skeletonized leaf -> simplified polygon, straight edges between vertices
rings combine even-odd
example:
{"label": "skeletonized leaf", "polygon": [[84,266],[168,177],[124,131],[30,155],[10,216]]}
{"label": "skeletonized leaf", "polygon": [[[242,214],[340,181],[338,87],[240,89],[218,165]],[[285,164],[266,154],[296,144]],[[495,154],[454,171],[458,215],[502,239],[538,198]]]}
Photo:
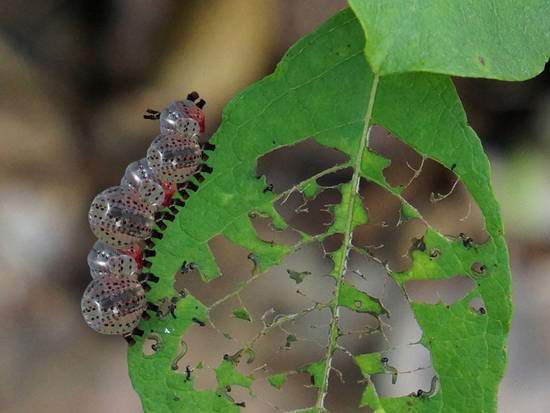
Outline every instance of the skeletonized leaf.
{"label": "skeletonized leaf", "polygon": [[[251,389],[260,379],[283,391],[294,375],[310,374],[315,397],[305,411],[325,412],[334,357],[348,357],[364,375],[362,405],[370,405],[377,413],[408,411],[420,412],[445,411],[495,412],[498,384],[504,373],[506,358],[505,346],[511,315],[509,264],[498,206],[491,189],[489,164],[475,133],[467,126],[464,112],[451,80],[443,75],[422,73],[379,76],[372,72],[364,56],[365,39],[361,25],[350,10],[342,11],[291,48],[273,74],[241,92],[225,108],[221,127],[211,140],[218,147],[209,161],[214,170],[164,232],[164,238],[157,243],[151,271],[161,279],[148,294],[149,300],[167,302],[175,296],[174,275],[185,261],[193,264],[213,289],[220,273],[208,243],[219,235],[247,251],[254,268],[247,279],[232,290],[218,292],[219,299],[207,306],[189,294],[178,301],[172,315],[141,322],[140,327],[147,332],[128,352],[130,376],[147,412],[237,412],[239,407],[230,386]],[[400,397],[379,397],[373,382],[373,375],[386,375],[394,382],[405,374],[381,353],[388,350],[363,353],[346,349],[339,341],[343,333],[339,314],[344,310],[377,320],[379,333],[391,314],[383,298],[349,276],[349,262],[352,252],[376,258],[370,246],[361,244],[360,232],[370,225],[378,225],[375,217],[369,215],[368,198],[357,193],[362,185],[373,185],[398,203],[403,223],[416,222],[424,226],[424,232],[411,252],[412,266],[398,273],[379,260],[388,280],[409,307],[422,330],[421,345],[430,352],[434,375],[432,386],[417,394]],[[234,322],[247,323],[254,319],[241,296],[287,256],[331,237],[340,237],[340,246],[328,253],[332,265],[327,274],[317,274],[307,268],[292,268],[279,282],[289,282],[293,288],[330,279],[331,290],[328,299],[313,298],[314,304],[294,313],[262,317],[263,326],[237,350],[220,356],[215,365],[186,365],[189,340],[204,330],[233,346],[239,331],[220,331],[211,321],[211,310],[234,299],[236,303],[229,311]],[[470,193],[483,217],[489,239],[478,244],[465,233],[451,238],[425,217],[407,193],[408,186],[390,186],[383,171],[393,163],[371,148],[374,129],[382,127],[413,148],[420,157],[453,171]],[[350,181],[336,185],[342,200],[329,208],[334,220],[321,235],[301,234],[301,240],[291,246],[260,240],[250,218],[259,215],[271,217],[276,228],[289,225],[273,205],[296,192],[311,200],[322,191],[318,178],[352,167],[353,171]],[[320,358],[284,372],[271,365],[266,377],[247,371],[246,366],[262,365],[255,352],[257,341],[277,328],[322,311],[331,313]],[[266,190],[266,181],[257,177],[257,159],[266,153],[312,138],[319,144],[340,151],[347,159],[277,193]],[[464,297],[451,304],[418,302],[408,298],[406,283],[450,279],[458,275],[474,282]],[[195,390],[195,375],[206,368],[215,373],[216,385],[208,390]],[[300,337],[288,333],[280,351],[287,351],[300,342]],[[144,347],[152,338],[157,344],[154,354],[145,354]],[[277,292],[272,289],[266,299],[266,311]],[[484,306],[472,309],[472,299],[481,299]],[[434,204],[445,197],[434,194]]]}

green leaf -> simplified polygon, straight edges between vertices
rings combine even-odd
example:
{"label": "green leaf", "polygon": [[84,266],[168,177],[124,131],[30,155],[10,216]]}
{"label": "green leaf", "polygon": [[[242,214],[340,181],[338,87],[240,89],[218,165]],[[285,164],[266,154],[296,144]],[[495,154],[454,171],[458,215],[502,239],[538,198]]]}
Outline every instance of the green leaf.
{"label": "green leaf", "polygon": [[407,221],[412,218],[419,218],[419,215],[417,211],[413,208],[407,204],[402,205],[401,214],[401,220],[403,221]]}
{"label": "green leaf", "polygon": [[550,56],[550,7],[547,0],[531,0],[527,2],[518,2],[514,0],[493,0],[489,1],[467,0],[456,1],[438,0],[390,0],[386,1],[348,0],[362,25],[367,39],[365,53],[374,72],[383,75],[410,72],[430,72],[461,76],[492,78],[506,80],[523,80],[533,77],[542,71]]}
{"label": "green leaf", "polygon": [[314,198],[322,189],[317,183],[316,181],[311,181],[303,185],[302,190],[302,191],[306,197],[310,198]]}
{"label": "green leaf", "polygon": [[246,309],[246,308],[243,307],[233,311],[233,315],[237,318],[249,321],[251,321],[250,315]]}
{"label": "green leaf", "polygon": [[253,380],[253,376],[246,377],[235,370],[235,365],[229,361],[223,360],[220,364],[216,369],[216,376],[220,387],[224,387],[228,386],[237,385],[244,387],[249,388]]}
{"label": "green leaf", "polygon": [[366,294],[347,282],[341,282],[339,290],[338,304],[358,312],[366,312],[376,314],[380,314],[385,311],[381,305],[379,300]]}
{"label": "green leaf", "polygon": [[371,374],[383,373],[385,371],[383,365],[381,361],[381,357],[379,353],[371,353],[369,354],[363,354],[355,357],[354,359],[357,364],[360,368],[363,375],[367,376]]}
{"label": "green leaf", "polygon": [[311,275],[311,271],[302,271],[300,272],[289,269],[287,269],[287,273],[288,273],[290,278],[294,280],[297,284],[299,284],[303,282],[306,276]]}
{"label": "green leaf", "polygon": [[282,373],[281,374],[277,374],[269,377],[267,379],[270,384],[274,387],[278,389],[280,389],[285,382],[287,378],[286,374]]}
{"label": "green leaf", "polygon": [[320,388],[326,373],[325,370],[325,361],[320,361],[322,362],[313,363],[303,367],[296,371],[301,372],[309,373],[312,378],[312,383],[315,387]]}
{"label": "green leaf", "polygon": [[[269,371],[271,385],[289,374],[304,372],[312,375],[316,393],[314,404],[303,411],[324,412],[334,354],[343,352],[338,340],[342,331],[338,310],[345,308],[379,320],[387,315],[383,300],[345,279],[351,250],[368,254],[354,243],[355,230],[369,224],[369,216],[357,191],[361,182],[370,182],[386,190],[401,203],[401,213],[409,220],[419,220],[428,227],[422,239],[423,247],[412,252],[412,266],[399,274],[384,266],[390,280],[401,288],[407,280],[449,278],[461,273],[475,281],[475,287],[462,299],[450,305],[409,302],[423,333],[421,344],[429,350],[440,388],[425,389],[424,396],[380,397],[371,379],[373,374],[398,374],[388,367],[381,372],[372,355],[352,354],[366,378],[362,402],[378,412],[496,411],[497,386],[504,373],[506,361],[506,337],[510,327],[511,312],[509,267],[499,208],[491,189],[489,162],[474,131],[467,126],[465,114],[450,78],[441,74],[415,73],[384,75],[372,73],[364,54],[365,43],[363,28],[350,10],[344,10],[291,48],[274,73],[240,93],[225,108],[221,126],[211,140],[217,146],[208,163],[214,170],[190,197],[156,243],[151,271],[161,278],[147,295],[152,302],[175,296],[174,275],[185,261],[194,264],[211,290],[222,298],[208,307],[190,295],[178,301],[173,317],[143,319],[139,327],[148,332],[128,352],[130,376],[147,412],[228,412],[239,411],[224,386],[238,385],[249,389],[257,379],[242,372],[246,353],[253,359],[255,342],[275,328],[326,308],[332,314],[322,358],[289,371]],[[332,261],[333,287],[330,300],[316,300],[314,305],[292,314],[280,314],[271,321],[264,320],[256,335],[231,356],[221,357],[215,365],[202,367],[216,372],[217,387],[211,390],[196,390],[193,375],[173,368],[187,364],[186,344],[192,324],[215,328],[210,312],[218,305],[241,294],[281,260],[309,243],[319,242],[332,233],[342,235],[342,246],[327,255]],[[489,239],[480,246],[441,234],[402,193],[403,187],[390,187],[382,173],[392,162],[368,148],[373,125],[381,125],[426,158],[432,158],[456,173],[481,211]],[[354,168],[350,182],[337,185],[342,201],[329,208],[334,218],[325,233],[314,237],[303,234],[301,241],[291,247],[259,239],[250,218],[256,214],[268,214],[280,229],[288,224],[272,206],[295,192],[318,195],[317,178],[348,167]],[[350,160],[309,177],[279,195],[265,190],[265,181],[256,177],[256,160],[267,152],[305,140],[312,136],[319,144],[342,151]],[[240,282],[233,291],[216,291],[216,278],[221,275],[207,242],[219,234],[248,252],[253,265],[249,279]],[[153,355],[144,354],[142,347],[150,332],[161,337],[163,344]],[[471,311],[469,302],[477,296],[484,301],[484,311]],[[475,262],[485,265],[483,273],[474,271]],[[235,337],[239,331],[228,331],[228,337]],[[268,301],[278,293],[270,290]]]}

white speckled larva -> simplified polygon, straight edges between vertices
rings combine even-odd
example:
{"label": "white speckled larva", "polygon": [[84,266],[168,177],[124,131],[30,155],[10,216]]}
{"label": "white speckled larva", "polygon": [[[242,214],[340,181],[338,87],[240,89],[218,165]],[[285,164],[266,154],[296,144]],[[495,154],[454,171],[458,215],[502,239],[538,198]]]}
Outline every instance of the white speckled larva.
{"label": "white speckled larva", "polygon": [[160,114],[160,126],[161,134],[177,134],[183,137],[193,137],[204,131],[204,122],[205,120],[203,111],[195,103],[189,100],[171,102]]}
{"label": "white speckled larva", "polygon": [[175,183],[163,181],[157,178],[149,166],[146,159],[140,159],[129,164],[121,181],[121,186],[131,187],[136,192],[143,201],[149,204],[157,211],[168,205],[177,188]]}
{"label": "white speckled larva", "polygon": [[143,313],[147,308],[145,292],[142,286],[134,277],[129,277],[104,276],[99,278],[92,280],[84,292],[81,302],[81,307],[82,313],[87,324],[93,329],[104,334],[116,334],[123,335],[132,332],[139,322]]}
{"label": "white speckled larva", "polygon": [[201,160],[202,151],[196,137],[185,137],[175,134],[159,135],[151,144],[147,152],[147,161],[150,168],[157,177],[168,182],[179,183],[184,183],[196,172],[200,164]]}
{"label": "white speckled larva", "polygon": [[[212,169],[202,162],[208,159],[202,150],[214,150],[214,146],[208,143],[199,144],[198,135],[204,131],[204,114],[202,110],[205,103],[194,91],[183,100],[172,102],[161,112],[148,109],[145,119],[159,119],[161,134],[152,143],[147,153],[147,157],[131,163],[127,168],[119,186],[108,188],[94,198],[89,209],[88,217],[91,230],[98,239],[88,255],[88,262],[93,279],[84,292],[81,303],[82,314],[87,324],[98,333],[121,335],[131,344],[136,343],[131,336],[144,334],[137,326],[142,318],[149,319],[146,310],[157,311],[158,307],[146,301],[145,293],[151,288],[145,281],[157,282],[159,278],[150,273],[142,273],[143,268],[151,268],[153,263],[142,259],[156,256],[155,250],[143,248],[154,248],[155,244],[151,238],[162,239],[162,232],[167,227],[163,220],[173,221],[180,207],[186,206],[184,200],[190,198],[187,190],[198,191],[198,185],[190,180],[193,176],[199,184],[205,179],[199,172],[211,173]],[[182,199],[175,197],[179,190]],[[171,212],[161,210],[168,207]]]}
{"label": "white speckled larva", "polygon": [[154,212],[152,207],[141,200],[136,192],[128,188],[116,186],[105,190],[96,196],[92,202],[88,213],[88,217],[91,229],[95,236],[103,241],[108,245],[116,249],[126,248],[131,246],[138,242],[150,237],[153,229],[154,219]]}

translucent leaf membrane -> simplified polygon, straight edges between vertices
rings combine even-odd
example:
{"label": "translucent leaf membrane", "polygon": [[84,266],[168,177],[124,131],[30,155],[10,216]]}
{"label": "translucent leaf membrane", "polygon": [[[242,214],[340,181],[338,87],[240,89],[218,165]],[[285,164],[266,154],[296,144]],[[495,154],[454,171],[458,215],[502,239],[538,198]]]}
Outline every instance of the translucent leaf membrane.
{"label": "translucent leaf membrane", "polygon": [[505,369],[505,342],[511,315],[508,260],[496,201],[491,193],[488,162],[473,131],[465,124],[464,112],[448,77],[419,74],[380,77],[373,75],[363,56],[364,40],[360,26],[350,11],[343,11],[292,48],[272,75],[242,92],[225,108],[222,125],[212,140],[218,147],[211,161],[214,172],[201,184],[156,244],[151,271],[161,278],[146,298],[160,304],[159,316],[139,325],[146,333],[129,351],[130,376],[147,412],[238,412],[244,405],[249,412],[305,411],[309,412],[404,411],[496,411],[496,389]]}

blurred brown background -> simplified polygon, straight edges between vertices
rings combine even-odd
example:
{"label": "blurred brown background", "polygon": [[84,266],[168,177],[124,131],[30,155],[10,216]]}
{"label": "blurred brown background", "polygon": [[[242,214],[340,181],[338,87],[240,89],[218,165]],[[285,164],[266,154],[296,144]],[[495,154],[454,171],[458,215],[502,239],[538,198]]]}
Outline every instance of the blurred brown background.
{"label": "blurred brown background", "polygon": [[[86,412],[141,412],[140,403],[128,380],[124,340],[99,335],[87,328],[80,317],[80,296],[90,277],[85,258],[94,240],[85,217],[92,197],[102,189],[117,184],[127,164],[142,157],[150,141],[157,135],[158,124],[141,119],[145,107],[159,108],[195,89],[206,99],[207,137],[218,127],[221,109],[237,91],[270,73],[289,46],[346,5],[344,0],[335,0],[129,1],[3,0],[0,5],[0,205],[1,309],[0,358],[0,412],[24,413],[37,409],[43,413],[73,411]],[[546,389],[550,373],[550,277],[550,248],[548,204],[550,197],[548,156],[550,152],[550,76],[547,71],[531,81],[514,83],[466,79],[455,80],[471,124],[480,136],[494,166],[494,186],[502,207],[512,259],[515,314],[509,345],[509,368],[500,389],[499,412],[550,411],[550,400]]]}

